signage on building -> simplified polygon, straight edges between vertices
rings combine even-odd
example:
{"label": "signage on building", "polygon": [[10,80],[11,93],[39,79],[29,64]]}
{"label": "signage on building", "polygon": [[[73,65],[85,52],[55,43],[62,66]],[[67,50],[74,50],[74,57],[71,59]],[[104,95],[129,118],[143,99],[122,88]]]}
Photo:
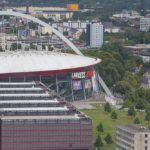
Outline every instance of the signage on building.
{"label": "signage on building", "polygon": [[93,70],[89,70],[91,71],[82,72],[78,72],[72,73],[72,79],[80,79],[89,78],[93,76]]}
{"label": "signage on building", "polygon": [[73,81],[73,90],[76,90],[74,91],[78,90],[82,90],[82,84],[81,80],[77,80],[79,81]]}
{"label": "signage on building", "polygon": [[90,79],[86,79],[85,82],[85,89],[91,89],[92,87],[92,83]]}

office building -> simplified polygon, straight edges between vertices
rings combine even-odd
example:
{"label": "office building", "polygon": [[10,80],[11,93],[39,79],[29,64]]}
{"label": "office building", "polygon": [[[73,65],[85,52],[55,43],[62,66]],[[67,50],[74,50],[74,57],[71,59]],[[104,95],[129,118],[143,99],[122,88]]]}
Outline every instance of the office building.
{"label": "office building", "polygon": [[90,119],[80,112],[74,107],[55,94],[54,92],[50,90],[43,84],[39,82],[16,82],[14,83],[0,83],[0,150],[92,150],[92,123]]}
{"label": "office building", "polygon": [[91,23],[87,25],[86,40],[86,45],[91,48],[100,48],[103,44],[103,34],[104,30],[103,32],[103,27],[102,23],[96,22],[92,22],[94,23]]}
{"label": "office building", "polygon": [[150,130],[142,126],[136,125],[122,125],[117,127],[116,136],[116,150],[150,150]]}

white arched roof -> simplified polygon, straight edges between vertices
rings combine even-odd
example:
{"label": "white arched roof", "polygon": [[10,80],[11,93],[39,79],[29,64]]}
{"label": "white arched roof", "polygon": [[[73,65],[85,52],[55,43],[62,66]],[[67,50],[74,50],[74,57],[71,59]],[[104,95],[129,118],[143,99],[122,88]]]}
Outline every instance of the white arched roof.
{"label": "white arched roof", "polygon": [[35,72],[50,71],[54,71],[71,70],[93,66],[97,64],[102,61],[100,59],[92,58],[79,55],[69,54],[64,53],[60,53],[45,51],[19,51],[11,52],[7,51],[9,52],[1,52],[0,55],[0,74],[17,73]]}

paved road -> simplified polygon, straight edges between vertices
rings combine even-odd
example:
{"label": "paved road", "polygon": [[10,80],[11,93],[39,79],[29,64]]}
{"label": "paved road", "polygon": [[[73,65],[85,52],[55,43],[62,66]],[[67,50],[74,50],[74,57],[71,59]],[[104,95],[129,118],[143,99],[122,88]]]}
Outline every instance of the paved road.
{"label": "paved road", "polygon": [[70,103],[78,109],[94,109],[93,103],[94,104],[101,104],[106,102],[102,101],[88,101],[82,100],[84,101],[77,101]]}

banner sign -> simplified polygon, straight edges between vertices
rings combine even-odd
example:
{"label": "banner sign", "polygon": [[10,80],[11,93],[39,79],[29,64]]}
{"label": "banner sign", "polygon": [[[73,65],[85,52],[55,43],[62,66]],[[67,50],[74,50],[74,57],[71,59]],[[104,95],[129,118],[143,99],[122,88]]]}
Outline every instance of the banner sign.
{"label": "banner sign", "polygon": [[92,84],[90,79],[86,79],[85,82],[85,89],[91,89],[92,88]]}
{"label": "banner sign", "polygon": [[93,76],[93,70],[89,70],[91,71],[82,72],[78,72],[72,73],[72,79],[79,79],[88,78]]}
{"label": "banner sign", "polygon": [[79,81],[73,81],[73,90],[82,90],[82,84],[81,80],[77,80]]}

